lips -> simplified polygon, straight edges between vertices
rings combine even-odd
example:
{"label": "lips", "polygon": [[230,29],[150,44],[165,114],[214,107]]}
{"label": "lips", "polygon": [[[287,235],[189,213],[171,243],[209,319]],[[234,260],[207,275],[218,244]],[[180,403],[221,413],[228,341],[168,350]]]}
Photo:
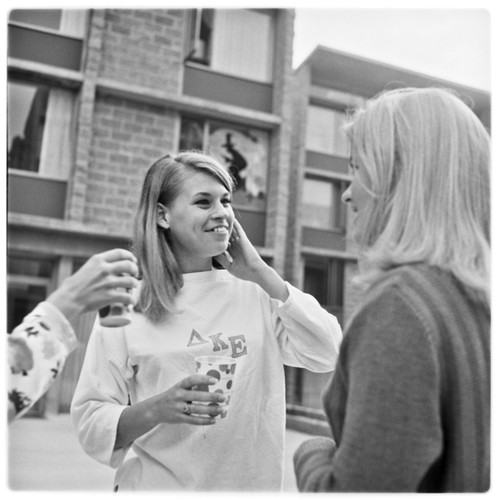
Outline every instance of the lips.
{"label": "lips", "polygon": [[207,232],[214,232],[222,234],[227,234],[229,229],[228,226],[217,226],[207,230]]}

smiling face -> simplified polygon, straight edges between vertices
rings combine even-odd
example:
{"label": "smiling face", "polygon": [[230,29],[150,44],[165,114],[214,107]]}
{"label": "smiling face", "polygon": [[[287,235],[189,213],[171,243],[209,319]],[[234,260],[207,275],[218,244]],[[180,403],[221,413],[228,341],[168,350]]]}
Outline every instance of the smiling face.
{"label": "smiling face", "polygon": [[194,172],[185,181],[178,196],[167,206],[158,203],[158,224],[167,230],[172,249],[183,273],[211,270],[212,265],[212,257],[223,253],[227,248],[233,224],[234,215],[231,203],[231,192],[223,184],[212,176],[201,172]]}

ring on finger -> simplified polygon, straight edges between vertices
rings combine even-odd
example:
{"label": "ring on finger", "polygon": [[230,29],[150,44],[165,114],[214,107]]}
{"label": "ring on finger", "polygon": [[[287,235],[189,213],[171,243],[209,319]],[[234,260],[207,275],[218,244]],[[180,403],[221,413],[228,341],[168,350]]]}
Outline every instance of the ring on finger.
{"label": "ring on finger", "polygon": [[188,403],[186,403],[183,410],[183,413],[187,415],[191,415],[191,405]]}

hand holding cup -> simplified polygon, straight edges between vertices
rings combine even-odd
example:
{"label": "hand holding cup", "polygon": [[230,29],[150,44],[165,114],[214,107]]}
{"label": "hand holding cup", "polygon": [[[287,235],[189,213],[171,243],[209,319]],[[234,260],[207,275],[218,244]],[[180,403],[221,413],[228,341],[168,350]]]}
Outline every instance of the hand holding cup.
{"label": "hand holding cup", "polygon": [[197,390],[218,394],[224,396],[225,401],[217,403],[215,402],[207,404],[218,406],[226,410],[220,414],[220,418],[226,418],[227,412],[231,397],[231,393],[236,367],[236,360],[225,356],[212,356],[199,356],[195,358],[196,368],[198,374],[206,375],[218,381],[210,385],[205,385],[197,386]]}

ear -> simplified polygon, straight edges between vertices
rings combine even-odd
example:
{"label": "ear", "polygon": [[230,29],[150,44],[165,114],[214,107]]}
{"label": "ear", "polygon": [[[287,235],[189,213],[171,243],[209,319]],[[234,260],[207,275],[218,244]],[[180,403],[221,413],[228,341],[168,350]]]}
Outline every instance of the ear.
{"label": "ear", "polygon": [[168,212],[167,207],[158,202],[157,207],[157,225],[163,228],[164,229],[169,229],[170,225],[168,219]]}

